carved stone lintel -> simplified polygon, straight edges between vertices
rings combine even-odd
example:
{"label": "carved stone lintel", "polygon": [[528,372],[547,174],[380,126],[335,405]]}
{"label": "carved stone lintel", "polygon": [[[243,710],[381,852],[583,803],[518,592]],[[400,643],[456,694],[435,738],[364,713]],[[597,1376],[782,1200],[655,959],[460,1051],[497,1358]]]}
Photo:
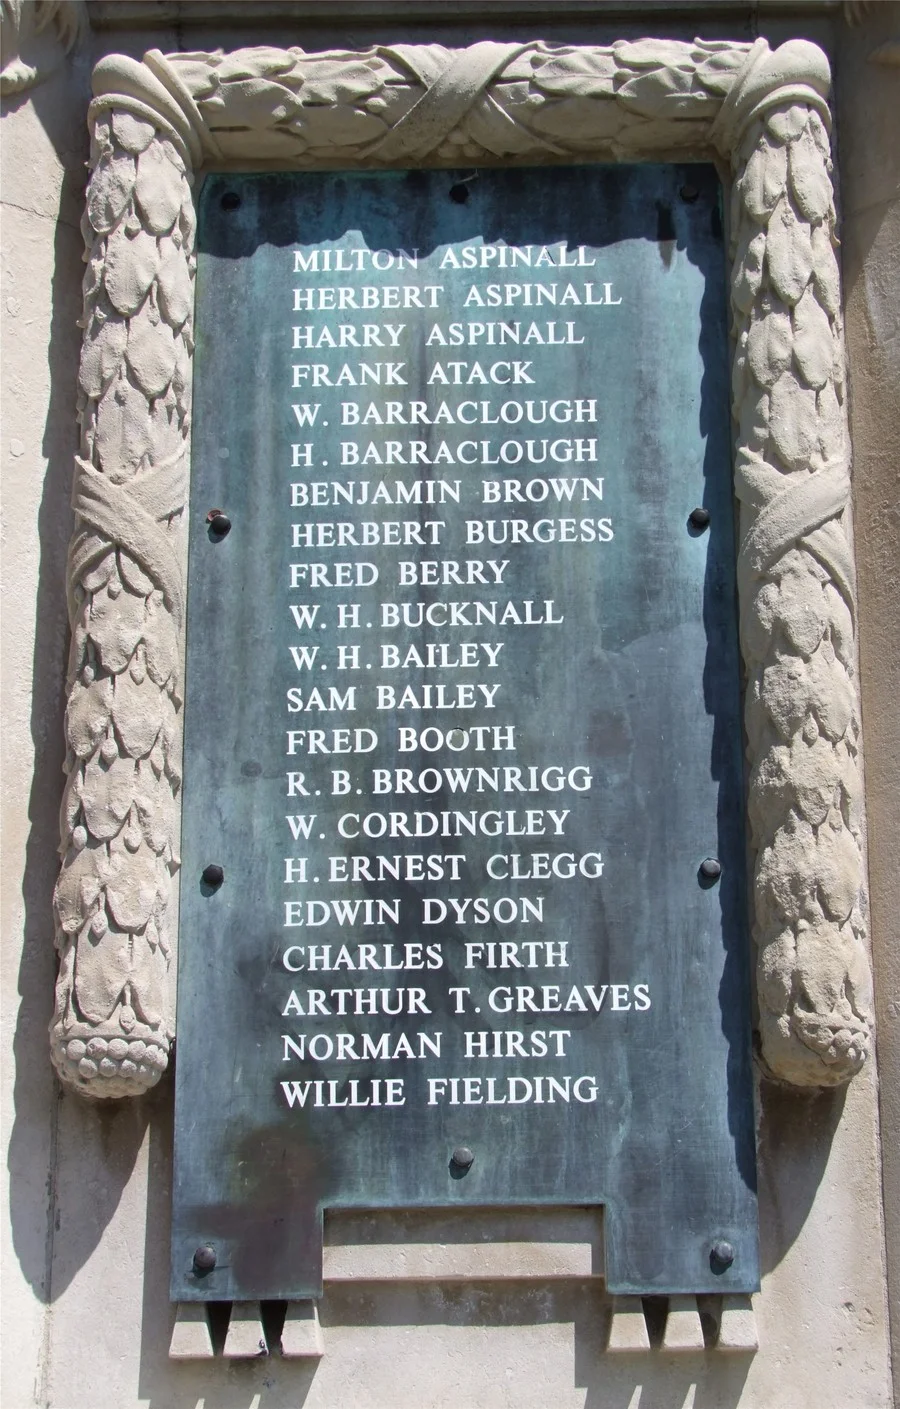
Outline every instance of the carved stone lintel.
{"label": "carved stone lintel", "polygon": [[853,560],[845,519],[849,491],[840,300],[828,131],[829,69],[821,50],[801,40],[780,46],[645,39],[595,47],[481,42],[463,50],[405,45],[311,55],[296,49],[106,57],[95,69],[92,164],[86,219],[85,337],[81,369],[81,443],[69,577],[73,640],[67,720],[68,772],[62,819],[63,867],[56,893],[60,971],[51,1045],[60,1075],[91,1095],[139,1094],[164,1070],[171,1035],[165,975],[172,943],[166,918],[177,860],[184,509],[188,455],[194,222],[191,176],[206,160],[307,169],[640,158],[718,150],[732,165],[734,381],[742,645],[745,657],[762,1058],[774,1076],[806,1086],[843,1082],[863,1064],[869,1045],[869,978],[863,918],[858,709],[854,677]]}

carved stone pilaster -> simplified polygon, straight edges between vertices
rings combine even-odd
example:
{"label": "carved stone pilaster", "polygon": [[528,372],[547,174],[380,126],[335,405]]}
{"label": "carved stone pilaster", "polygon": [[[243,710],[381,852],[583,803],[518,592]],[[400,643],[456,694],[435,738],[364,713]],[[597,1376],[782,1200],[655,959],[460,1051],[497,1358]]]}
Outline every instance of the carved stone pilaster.
{"label": "carved stone pilaster", "polygon": [[61,1077],[90,1094],[114,1097],[138,1093],[155,1083],[166,1066],[172,1033],[168,973],[172,941],[168,916],[178,850],[181,731],[180,665],[184,611],[184,550],[182,527],[188,468],[195,228],[189,147],[179,118],[148,82],[142,98],[102,93],[91,107],[93,168],[85,217],[84,339],[79,378],[81,441],[73,497],[76,526],[69,553],[68,584],[72,636],[66,728],[68,777],[62,807],[62,870],[54,893],[60,966],[51,1036],[53,1058]]}
{"label": "carved stone pilaster", "polygon": [[848,522],[850,484],[840,289],[830,155],[827,62],[814,46],[795,40],[772,54],[760,40],[718,117],[715,136],[732,157],[733,329],[736,340],[733,373],[733,411],[738,433],[734,483],[740,507],[739,582],[743,655],[747,674],[746,720],[751,766],[749,812],[755,860],[755,937],[757,942],[759,1019],[763,1058],[771,1073],[799,1085],[828,1085],[844,1081],[864,1064],[869,1046],[870,976],[864,940],[860,726],[855,671],[853,554]]}
{"label": "carved stone pilaster", "polygon": [[306,56],[300,49],[252,48],[226,54],[148,52],[142,63],[112,55],[95,69],[93,165],[85,229],[88,246],[80,415],[82,434],[69,576],[73,641],[67,726],[69,778],[63,807],[62,870],[56,895],[61,966],[53,1028],[53,1057],[62,1076],[93,1095],[132,1095],[152,1084],[166,1064],[171,1025],[165,975],[172,943],[167,916],[177,858],[184,505],[188,456],[194,218],[190,181],[204,159],[299,169],[652,158],[716,149],[731,160],[733,173],[736,489],[742,512],[739,578],[751,772],[750,819],[756,858],[755,908],[763,1059],[774,1076],[807,1086],[840,1083],[860,1067],[868,1050],[868,964],[864,948],[858,714],[854,676],[853,563],[845,517],[849,485],[838,274],[828,135],[828,64],[820,49],[799,40],[781,46],[646,40],[601,47],[480,43],[463,50],[405,45]]}

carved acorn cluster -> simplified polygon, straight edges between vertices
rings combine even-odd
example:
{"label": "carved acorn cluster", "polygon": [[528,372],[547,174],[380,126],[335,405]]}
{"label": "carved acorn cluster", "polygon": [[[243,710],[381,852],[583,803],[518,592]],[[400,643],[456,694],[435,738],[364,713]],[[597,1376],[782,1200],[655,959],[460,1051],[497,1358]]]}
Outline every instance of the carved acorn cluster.
{"label": "carved acorn cluster", "polygon": [[732,294],[737,340],[734,368],[734,407],[740,446],[736,471],[742,534],[740,569],[743,650],[748,674],[746,720],[751,762],[749,811],[756,858],[755,910],[761,1043],[764,1062],[775,1075],[798,1084],[828,1085],[845,1080],[862,1065],[868,1052],[870,988],[861,887],[859,724],[855,678],[852,562],[843,518],[849,495],[849,460],[843,400],[843,353],[829,139],[821,115],[806,103],[772,110],[745,133],[733,191],[732,224],[736,245]]}
{"label": "carved acorn cluster", "polygon": [[194,214],[184,163],[175,147],[152,123],[127,112],[102,113],[93,130],[93,162],[86,217],[85,333],[79,379],[81,446],[74,496],[76,530],[70,553],[71,660],[66,727],[68,777],[62,807],[63,864],[55,895],[60,970],[52,1035],[53,1060],[65,1078],[99,1096],[128,1095],[155,1083],[166,1066],[169,1047],[167,975],[170,950],[167,909],[177,858],[176,793],[180,783],[180,725],[179,664],[182,580],[180,521],[184,503],[189,420]]}

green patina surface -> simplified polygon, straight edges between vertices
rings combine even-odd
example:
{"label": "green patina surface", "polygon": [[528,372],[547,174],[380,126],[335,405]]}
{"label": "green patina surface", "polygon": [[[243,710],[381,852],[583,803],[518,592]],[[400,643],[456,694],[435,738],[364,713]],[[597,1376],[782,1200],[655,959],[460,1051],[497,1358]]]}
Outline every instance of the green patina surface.
{"label": "green patina surface", "polygon": [[[608,1285],[619,1292],[750,1290],[757,1285],[742,777],[723,241],[717,180],[711,167],[667,165],[443,173],[214,176],[201,193],[190,549],[172,1295],[180,1299],[317,1295],[324,1207],[604,1204]],[[205,1242],[216,1246],[216,1269],[198,1277],[191,1256]],[[227,537],[211,535],[205,517],[218,507],[232,520]],[[729,1268],[709,1259],[717,1239],[735,1249]],[[707,856],[724,867],[714,885],[697,878]],[[208,863],[225,869],[221,887],[200,882]],[[688,523],[696,505],[710,512],[706,530]],[[460,1146],[475,1154],[467,1170],[450,1158]]]}

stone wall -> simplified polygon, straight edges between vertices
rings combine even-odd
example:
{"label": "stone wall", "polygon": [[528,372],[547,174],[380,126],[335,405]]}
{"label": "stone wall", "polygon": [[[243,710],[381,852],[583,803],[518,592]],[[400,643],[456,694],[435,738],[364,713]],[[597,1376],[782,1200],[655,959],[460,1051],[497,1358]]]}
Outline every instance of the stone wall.
{"label": "stone wall", "polygon": [[[70,528],[83,242],[80,229],[88,151],[85,121],[92,65],[105,53],[302,43],[308,49],[368,42],[372,33],[357,16],[336,29],[285,27],[283,7],[264,4],[252,30],[192,26],[191,6],[146,6],[161,28],[102,28],[111,7],[97,5],[79,37],[53,24],[23,36],[23,55],[41,80],[6,97],[3,124],[3,858],[4,1128],[8,1132],[9,1222],[3,1228],[4,1401],[17,1409],[157,1409],[346,1406],[657,1406],[675,1409],[881,1409],[891,1403],[887,1285],[900,1305],[900,1080],[898,797],[900,647],[897,266],[897,108],[900,5],[800,7],[761,26],[773,45],[802,33],[831,52],[836,77],[838,161],[851,398],[873,953],[878,1021],[877,1059],[846,1087],[805,1093],[762,1080],[759,1086],[760,1225],[764,1282],[754,1302],[758,1353],[678,1348],[674,1316],[663,1347],[664,1304],[646,1307],[653,1349],[617,1355],[606,1349],[612,1309],[595,1277],[599,1231],[589,1220],[537,1214],[525,1224],[502,1217],[462,1228],[450,1218],[333,1220],[328,1224],[322,1359],[169,1359],[173,1312],[167,1297],[172,1104],[170,1079],[139,1101],[99,1105],[55,1085],[46,1037],[54,979],[51,896],[56,875],[67,632],[64,578]],[[576,11],[554,31],[529,15],[515,34],[591,43],[647,32],[752,40],[758,6],[724,5],[678,25],[655,8],[590,24]],[[506,16],[438,30],[440,40],[457,44],[512,33]],[[385,20],[378,36],[426,41],[434,30]]]}

